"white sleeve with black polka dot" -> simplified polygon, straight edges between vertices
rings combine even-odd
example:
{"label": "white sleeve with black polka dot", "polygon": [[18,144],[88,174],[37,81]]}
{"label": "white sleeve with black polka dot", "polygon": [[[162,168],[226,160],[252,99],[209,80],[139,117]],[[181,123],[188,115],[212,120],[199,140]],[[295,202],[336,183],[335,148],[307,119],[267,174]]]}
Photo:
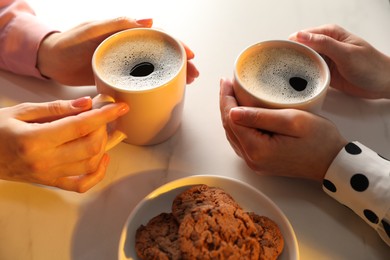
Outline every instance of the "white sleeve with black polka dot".
{"label": "white sleeve with black polka dot", "polygon": [[324,178],[323,185],[323,190],[336,200],[350,208],[376,230],[382,239],[390,246],[390,161],[386,159],[370,149],[357,142],[350,142],[339,153],[330,166]]}

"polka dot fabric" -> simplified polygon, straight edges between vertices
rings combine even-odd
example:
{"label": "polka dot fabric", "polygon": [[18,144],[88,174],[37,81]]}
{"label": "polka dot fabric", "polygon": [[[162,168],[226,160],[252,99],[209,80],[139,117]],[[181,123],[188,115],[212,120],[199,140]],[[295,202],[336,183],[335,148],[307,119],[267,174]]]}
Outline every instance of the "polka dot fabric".
{"label": "polka dot fabric", "polygon": [[338,201],[351,209],[363,219],[367,223],[374,228],[385,242],[390,246],[390,161],[361,144],[357,142],[350,142],[339,153],[330,166],[323,180],[323,190],[329,195]]}

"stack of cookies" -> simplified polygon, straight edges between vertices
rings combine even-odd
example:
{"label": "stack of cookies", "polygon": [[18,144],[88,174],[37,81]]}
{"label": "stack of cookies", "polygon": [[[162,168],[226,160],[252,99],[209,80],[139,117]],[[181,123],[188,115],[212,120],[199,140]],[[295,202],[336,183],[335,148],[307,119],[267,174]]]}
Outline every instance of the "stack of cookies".
{"label": "stack of cookies", "polygon": [[284,240],[279,228],[271,219],[251,212],[245,212],[230,195],[220,188],[203,185],[196,185],[178,195],[173,201],[171,213],[162,213],[149,221],[146,226],[142,225],[136,231],[136,251],[139,258],[144,259],[271,259],[277,259],[284,247]]}

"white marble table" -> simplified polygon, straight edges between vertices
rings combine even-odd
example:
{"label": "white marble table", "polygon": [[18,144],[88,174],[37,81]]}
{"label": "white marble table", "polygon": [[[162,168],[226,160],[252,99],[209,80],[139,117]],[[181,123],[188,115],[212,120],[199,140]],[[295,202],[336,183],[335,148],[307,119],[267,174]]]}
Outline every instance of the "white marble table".
{"label": "white marble table", "polygon": [[[93,259],[116,259],[120,233],[129,214],[138,202],[156,187],[181,177],[200,174],[229,176],[249,183],[267,195],[283,210],[295,231],[298,240],[301,259],[390,259],[390,249],[380,239],[375,232],[353,213],[326,195],[318,184],[308,181],[255,175],[234,153],[227,141],[221,124],[218,104],[219,80],[222,76],[232,76],[233,62],[243,48],[258,41],[278,38],[283,39],[296,30],[328,23],[337,23],[366,39],[383,52],[390,54],[390,6],[388,0],[294,0],[195,0],[191,1],[169,0],[130,1],[116,0],[105,1],[87,0],[48,1],[40,0],[29,0],[38,15],[58,28],[64,30],[86,20],[103,19],[126,15],[135,18],[154,18],[155,26],[163,28],[188,44],[196,54],[195,62],[201,73],[200,79],[188,87],[183,121],[180,129],[174,137],[160,145],[149,147],[137,147],[123,143],[110,151],[111,161],[106,177],[101,183],[85,194],[78,194],[34,185],[0,181],[0,260]],[[358,140],[385,156],[390,157],[390,101],[366,101],[352,98],[332,90],[328,95],[322,113],[336,123],[342,133],[350,140]],[[0,72],[0,102],[2,106],[27,101],[38,102],[59,99],[63,99],[95,94],[94,87],[71,88],[33,79]]]}

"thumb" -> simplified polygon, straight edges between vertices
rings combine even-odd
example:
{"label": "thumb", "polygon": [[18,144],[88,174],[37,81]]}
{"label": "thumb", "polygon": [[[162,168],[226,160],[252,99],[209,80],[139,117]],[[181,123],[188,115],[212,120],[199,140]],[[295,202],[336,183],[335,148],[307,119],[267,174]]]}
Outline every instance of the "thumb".
{"label": "thumb", "polygon": [[258,129],[267,132],[274,133],[282,135],[299,137],[299,132],[296,128],[300,124],[299,117],[300,114],[305,113],[300,111],[291,109],[268,109],[249,107],[235,107],[230,110],[230,117],[234,123],[248,128]]}
{"label": "thumb", "polygon": [[92,106],[92,101],[90,97],[83,97],[78,99],[72,100],[59,100],[50,102],[40,103],[25,103],[20,105],[15,117],[16,119],[27,122],[37,123],[41,123],[50,122],[62,118],[69,116],[78,114],[84,111],[90,110]]}

